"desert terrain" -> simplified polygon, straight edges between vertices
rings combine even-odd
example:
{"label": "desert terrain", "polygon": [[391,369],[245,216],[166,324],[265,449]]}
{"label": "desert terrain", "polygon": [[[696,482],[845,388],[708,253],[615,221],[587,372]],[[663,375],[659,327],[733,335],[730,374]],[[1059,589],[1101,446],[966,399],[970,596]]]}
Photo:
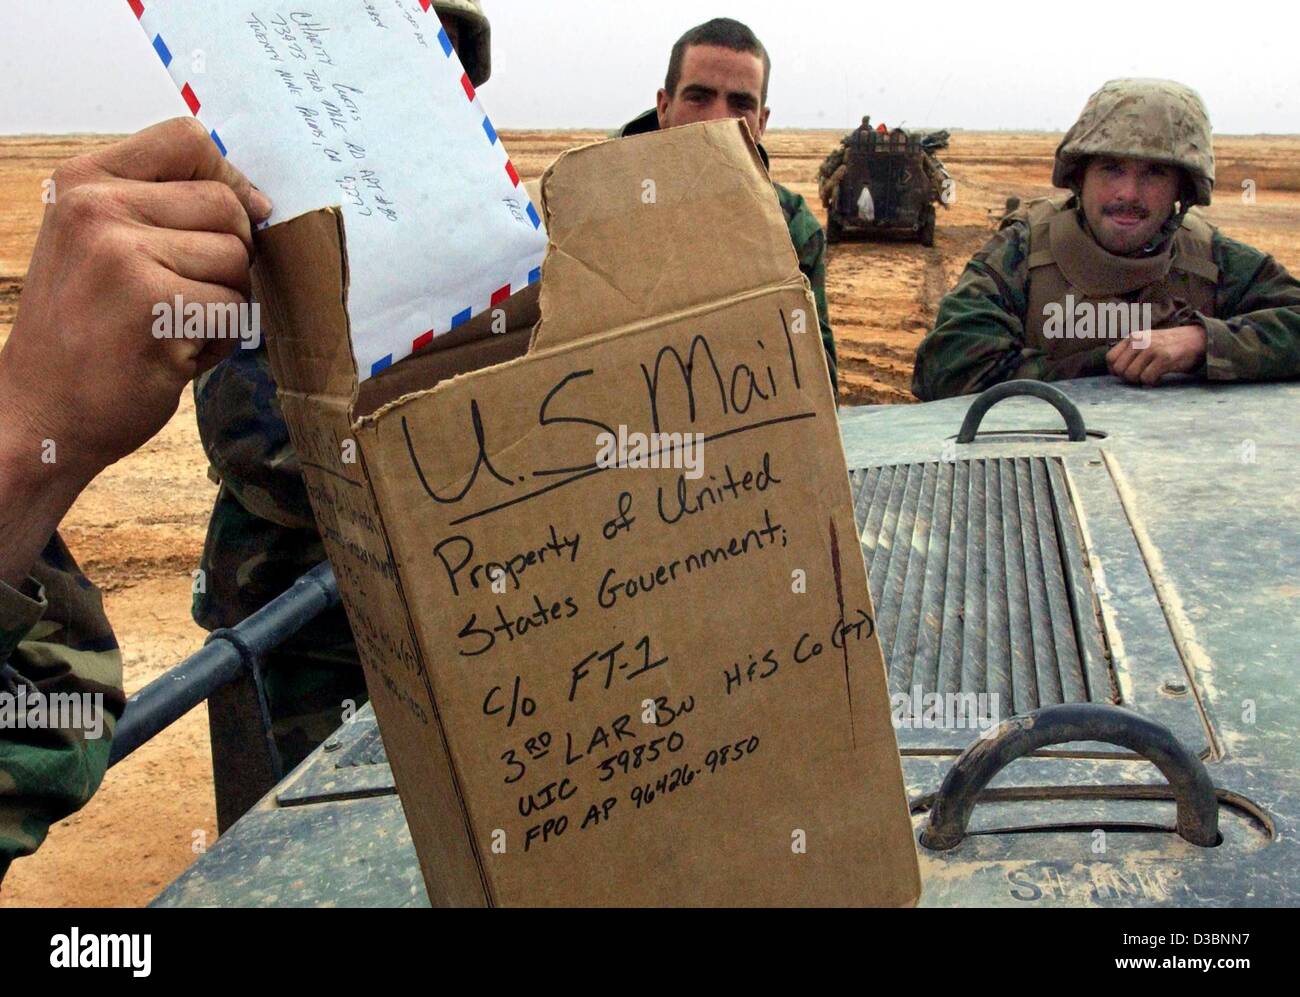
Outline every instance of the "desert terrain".
{"label": "desert terrain", "polygon": [[[1060,135],[957,132],[941,156],[956,181],[956,202],[941,211],[933,249],[910,242],[848,242],[829,248],[827,295],[840,358],[841,403],[909,403],[912,357],[944,293],[993,230],[991,215],[1010,194],[1025,198],[1049,194],[1052,154]],[[126,690],[134,692],[200,646],[205,634],[189,620],[190,572],[198,563],[214,492],[199,442],[189,393],[166,429],[145,448],[111,468],[84,493],[63,525],[62,533],[88,575],[100,586],[124,655]],[[205,710],[200,707],[110,772],[87,808],[56,826],[38,855],[15,862],[0,891],[0,906],[142,906],[188,865],[216,833]],[[1217,138],[1218,186],[1209,218],[1231,235],[1272,254],[1293,272],[1300,272],[1300,136]],[[0,137],[0,344],[10,331],[42,211],[42,182],[61,160],[111,143],[112,137]],[[814,183],[822,158],[838,144],[840,132],[778,130],[767,137],[774,179],[803,195],[825,221]],[[604,137],[590,132],[502,132],[521,175],[536,178],[562,150]],[[87,357],[87,376],[111,358]],[[1242,197],[1245,182],[1253,182],[1254,202]]]}

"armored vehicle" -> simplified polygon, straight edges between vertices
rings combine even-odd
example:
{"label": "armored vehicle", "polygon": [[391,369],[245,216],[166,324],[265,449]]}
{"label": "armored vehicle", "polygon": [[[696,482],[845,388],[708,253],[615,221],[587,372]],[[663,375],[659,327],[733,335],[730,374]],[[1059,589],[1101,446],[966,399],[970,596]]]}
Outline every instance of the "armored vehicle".
{"label": "armored vehicle", "polygon": [[924,137],[896,128],[891,131],[876,131],[863,126],[845,137],[840,147],[824,162],[819,175],[819,189],[827,214],[827,239],[835,243],[850,234],[913,233],[924,246],[933,246],[936,221],[936,203],[942,203],[950,176],[932,153],[947,144],[946,132]]}
{"label": "armored vehicle", "polygon": [[[1300,903],[1300,690],[1294,678],[1300,638],[1300,494],[1295,467],[1300,384],[1218,385],[1187,381],[1144,390],[1106,377],[1058,383],[1010,381],[980,395],[911,406],[869,406],[841,409],[841,426],[918,844],[926,905],[1094,906],[1293,905]],[[425,905],[428,900],[374,717],[364,708],[238,821],[154,902],[158,905]],[[150,690],[130,703],[113,750],[119,758],[149,729]],[[332,579],[324,565],[301,583],[299,625],[331,599]],[[236,642],[254,659],[271,628],[257,617]],[[217,675],[215,666],[190,664],[188,674]]]}

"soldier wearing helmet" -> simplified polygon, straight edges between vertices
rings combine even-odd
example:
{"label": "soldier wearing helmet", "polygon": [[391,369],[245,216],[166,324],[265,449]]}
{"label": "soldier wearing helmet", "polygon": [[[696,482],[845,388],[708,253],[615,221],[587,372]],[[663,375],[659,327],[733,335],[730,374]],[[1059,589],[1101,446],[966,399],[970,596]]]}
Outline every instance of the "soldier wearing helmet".
{"label": "soldier wearing helmet", "polygon": [[1215,179],[1211,129],[1204,105],[1194,90],[1170,80],[1112,80],[1094,93],[1056,151],[1052,184],[1071,193],[1030,202],[1006,217],[998,233],[972,259],[956,285],[941,302],[934,327],[918,348],[912,390],[922,401],[977,391],[1001,381],[1018,378],[1049,380],[1112,374],[1134,384],[1157,385],[1166,374],[1187,374],[1223,381],[1300,377],[1300,285],[1274,258],[1223,234],[1195,209],[1210,204]]}

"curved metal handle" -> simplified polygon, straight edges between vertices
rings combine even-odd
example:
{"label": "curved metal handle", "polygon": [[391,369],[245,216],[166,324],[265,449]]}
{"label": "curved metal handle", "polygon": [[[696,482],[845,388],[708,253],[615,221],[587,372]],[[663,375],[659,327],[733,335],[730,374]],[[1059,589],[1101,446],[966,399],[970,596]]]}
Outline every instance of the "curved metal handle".
{"label": "curved metal handle", "polygon": [[999,383],[985,390],[974,400],[967,412],[957,437],[957,442],[964,444],[972,442],[984,416],[993,405],[1008,397],[1030,396],[1041,398],[1054,406],[1065,420],[1069,440],[1073,442],[1086,441],[1087,433],[1081,413],[1071,400],[1060,389],[1041,381],[1021,379]]}
{"label": "curved metal handle", "polygon": [[1003,722],[989,737],[978,739],[957,758],[936,795],[928,824],[920,836],[921,843],[932,850],[948,850],[962,842],[979,794],[1007,764],[1040,747],[1074,741],[1098,741],[1126,747],[1155,764],[1168,781],[1177,805],[1176,832],[1197,846],[1212,847],[1218,843],[1218,806],[1216,790],[1201,760],[1186,749],[1166,727],[1124,709],[1106,704],[1085,703],[1050,706]]}

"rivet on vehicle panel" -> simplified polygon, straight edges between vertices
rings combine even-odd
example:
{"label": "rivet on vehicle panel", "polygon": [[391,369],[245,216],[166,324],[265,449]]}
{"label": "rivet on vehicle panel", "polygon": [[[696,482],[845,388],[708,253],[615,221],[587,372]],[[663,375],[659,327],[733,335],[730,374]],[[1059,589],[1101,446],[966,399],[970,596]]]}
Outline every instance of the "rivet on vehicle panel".
{"label": "rivet on vehicle panel", "polygon": [[1175,680],[1166,680],[1163,686],[1163,691],[1172,695],[1183,695],[1188,691],[1185,683]]}
{"label": "rivet on vehicle panel", "polygon": [[340,747],[341,743],[338,739],[330,739],[325,742],[323,747],[325,751],[332,751],[336,750]]}

